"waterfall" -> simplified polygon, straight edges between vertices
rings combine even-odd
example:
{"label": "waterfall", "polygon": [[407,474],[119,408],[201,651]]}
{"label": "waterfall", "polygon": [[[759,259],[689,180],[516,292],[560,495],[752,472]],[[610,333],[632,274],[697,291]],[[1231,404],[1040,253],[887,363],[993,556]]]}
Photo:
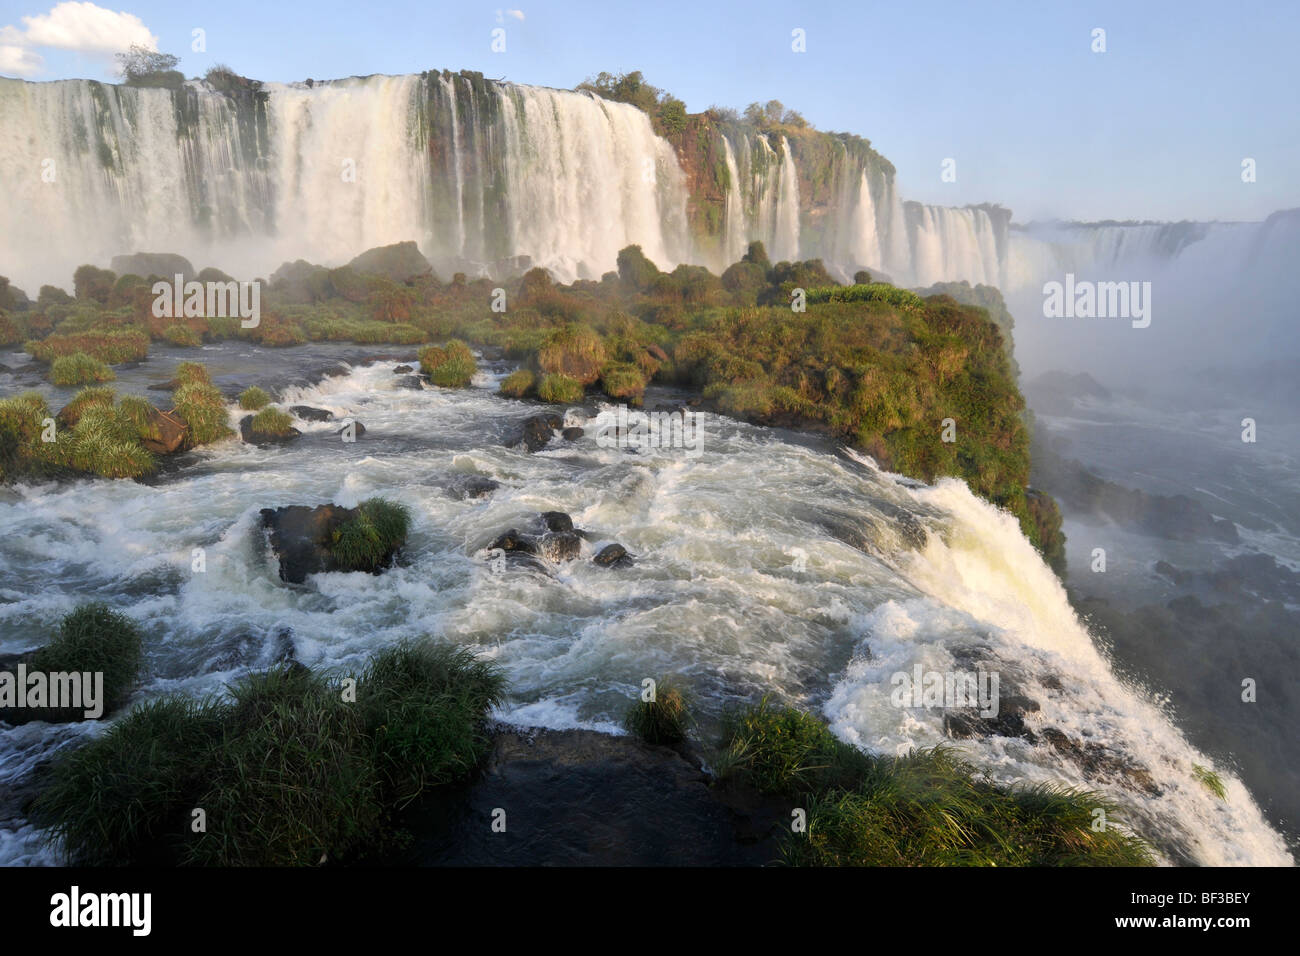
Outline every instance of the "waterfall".
{"label": "waterfall", "polygon": [[[194,82],[177,91],[110,86],[80,79],[39,84],[0,78],[0,124],[12,134],[0,146],[0,187],[10,199],[0,211],[0,264],[17,285],[67,284],[75,267],[132,251],[171,251],[245,275],[266,274],[281,260],[302,258],[335,266],[372,247],[413,238],[441,268],[485,272],[494,260],[526,255],[565,281],[613,270],[618,249],[635,242],[662,267],[671,268],[688,257],[685,178],[669,143],[654,134],[648,117],[636,108],[584,94],[486,81],[463,75],[372,76],[307,85],[267,84],[263,97],[237,100]],[[797,228],[797,187],[782,186],[780,213]]]}

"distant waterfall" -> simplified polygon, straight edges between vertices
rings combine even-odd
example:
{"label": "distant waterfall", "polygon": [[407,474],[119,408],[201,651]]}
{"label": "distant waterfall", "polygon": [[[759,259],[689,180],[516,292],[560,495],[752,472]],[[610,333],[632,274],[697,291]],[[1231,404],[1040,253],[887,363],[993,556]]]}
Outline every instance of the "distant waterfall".
{"label": "distant waterfall", "polygon": [[[689,257],[685,179],[669,144],[655,135],[644,112],[581,93],[495,83],[461,74],[355,78],[311,86],[267,84],[264,100],[236,100],[193,83],[178,91],[121,87],[76,80],[40,84],[0,78],[0,187],[8,199],[0,210],[0,269],[21,285],[67,284],[75,266],[132,251],[173,251],[244,274],[264,274],[284,259],[302,258],[334,265],[374,246],[413,238],[442,268],[484,272],[495,260],[527,256],[565,281],[613,270],[618,249],[637,242],[651,259],[668,269]],[[797,186],[778,200],[784,228],[797,230]]]}

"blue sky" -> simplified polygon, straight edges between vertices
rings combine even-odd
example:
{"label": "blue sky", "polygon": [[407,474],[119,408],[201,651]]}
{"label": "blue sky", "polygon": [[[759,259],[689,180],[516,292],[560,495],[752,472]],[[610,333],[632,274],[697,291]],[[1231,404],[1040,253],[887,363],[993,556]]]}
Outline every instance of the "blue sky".
{"label": "blue sky", "polygon": [[[441,68],[470,69],[520,82],[568,88],[595,72],[641,69],[649,81],[683,98],[690,110],[776,99],[800,111],[818,128],[861,133],[896,165],[904,197],[947,204],[992,201],[1011,206],[1017,218],[1258,219],[1277,209],[1300,206],[1300,3],[1214,4],[1195,2],[778,3],[574,2],[451,3],[259,2],[182,3],[175,0],[116,0],[98,14],[92,5],[7,2],[0,20],[0,73],[42,80],[79,76],[111,78],[111,45],[142,30],[164,51],[178,54],[185,74],[198,76],[217,61],[259,79],[283,81]],[[791,52],[791,30],[805,30],[807,53]],[[1256,160],[1257,182],[1241,182],[1244,157]],[[505,28],[506,52],[491,52],[492,29]],[[941,163],[955,158],[957,182],[941,182]],[[1106,53],[1092,52],[1092,30],[1106,30]],[[191,51],[193,29],[206,31],[206,52]],[[138,19],[105,19],[120,12]]]}

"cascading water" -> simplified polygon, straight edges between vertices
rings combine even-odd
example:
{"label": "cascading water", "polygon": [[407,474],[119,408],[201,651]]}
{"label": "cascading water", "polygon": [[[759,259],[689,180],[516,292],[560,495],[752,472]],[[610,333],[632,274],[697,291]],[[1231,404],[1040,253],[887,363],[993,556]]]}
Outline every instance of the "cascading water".
{"label": "cascading water", "polygon": [[[264,274],[280,261],[299,258],[336,265],[373,246],[415,238],[439,266],[486,270],[494,260],[527,256],[565,281],[613,269],[618,249],[635,242],[659,265],[670,268],[689,255],[684,178],[669,143],[655,135],[644,112],[579,93],[492,82],[466,76],[425,74],[356,78],[311,86],[267,84],[263,97],[232,98],[195,83],[177,91],[120,87],[75,80],[39,84],[0,78],[0,127],[17,133],[0,144],[0,188],[9,199],[0,210],[0,268],[20,285],[67,284],[75,266],[132,251],[170,251],[247,276]],[[797,194],[782,196],[783,229],[793,215],[797,236]]]}
{"label": "cascading water", "polygon": [[[513,690],[499,717],[519,724],[611,730],[646,675],[678,674],[696,693],[700,718],[711,725],[727,705],[767,694],[822,712],[840,737],[882,753],[948,741],[999,780],[1070,782],[1106,792],[1171,862],[1288,863],[1286,848],[1231,770],[1194,751],[1147,696],[1116,679],[1068,604],[1064,591],[1010,518],[950,479],[924,488],[818,442],[705,415],[701,455],[666,448],[635,453],[598,447],[590,437],[530,454],[501,442],[529,407],[494,395],[502,370],[480,374],[471,390],[400,389],[389,362],[282,394],[284,404],[305,403],[365,422],[365,438],[340,445],[333,423],[298,423],[306,434],[292,445],[264,450],[233,439],[205,449],[195,464],[157,485],[104,481],[0,489],[0,569],[0,654],[38,644],[50,624],[87,594],[114,604],[141,623],[147,671],[136,701],[173,691],[214,692],[249,667],[266,666],[287,648],[312,667],[357,668],[371,652],[403,637],[433,632],[495,659],[506,668]],[[331,501],[350,506],[374,493],[394,497],[412,508],[414,526],[400,565],[381,575],[324,573],[297,589],[280,582],[257,517],[260,508]],[[1029,722],[1098,746],[1149,775],[1158,795],[1133,785],[1124,774],[1091,775],[1047,741],[1002,737],[949,741],[935,712],[889,703],[893,672],[964,667],[972,657],[1042,705]],[[482,551],[497,534],[551,508],[564,511],[592,535],[583,556],[616,539],[637,557],[635,566],[612,572],[583,559],[537,572],[492,573]],[[0,728],[0,791],[54,751],[105,728],[88,723]],[[220,381],[283,383],[287,353],[231,344],[211,347],[203,357]],[[16,804],[0,800],[0,862],[48,861]],[[458,499],[446,489],[467,473],[491,478],[501,485],[488,499]],[[170,371],[177,352],[125,373],[119,386],[136,390]],[[1194,777],[1193,765],[1216,766],[1228,787],[1227,801],[1218,800]],[[291,352],[327,365],[337,348],[313,344]],[[192,549],[206,549],[206,572],[192,573]]]}

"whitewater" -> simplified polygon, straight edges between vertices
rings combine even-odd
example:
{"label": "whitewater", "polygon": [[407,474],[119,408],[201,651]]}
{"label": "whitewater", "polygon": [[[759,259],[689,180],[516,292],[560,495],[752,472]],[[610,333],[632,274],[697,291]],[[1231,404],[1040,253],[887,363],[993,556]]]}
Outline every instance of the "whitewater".
{"label": "whitewater", "polygon": [[[1292,862],[1284,844],[1233,772],[1193,749],[1150,695],[1119,680],[1015,521],[949,478],[929,486],[881,471],[869,460],[815,438],[704,415],[704,452],[602,449],[589,437],[531,454],[502,443],[532,407],[493,394],[506,367],[481,370],[470,390],[399,389],[390,361],[287,389],[281,402],[313,405],[365,423],[367,433],[352,445],[337,438],[337,423],[297,423],[305,435],[286,447],[261,449],[231,439],[196,453],[190,466],[153,484],[102,480],[0,489],[0,655],[34,646],[59,616],[84,599],[108,600],[140,623],[145,639],[145,675],[133,703],[170,692],[215,692],[250,667],[268,666],[286,652],[313,668],[358,669],[374,649],[426,632],[474,649],[505,667],[511,695],[495,716],[509,724],[616,731],[643,678],[676,675],[693,689],[707,730],[727,707],[768,694],[822,714],[840,738],[879,754],[944,743],[956,746],[997,782],[1066,784],[1102,790],[1169,863],[1266,865]],[[379,576],[337,573],[313,576],[303,588],[282,583],[259,521],[260,508],[328,502],[350,505],[379,493],[410,506],[414,524],[399,565]],[[1159,795],[1131,786],[1124,775],[1091,777],[1043,741],[1001,737],[948,740],[940,711],[891,706],[891,673],[969,669],[971,660],[1001,673],[1003,689],[1040,702],[1026,724],[1098,745],[1149,773]],[[583,557],[616,540],[636,556],[635,566],[611,571],[582,560],[534,571],[493,572],[484,549],[496,535],[547,509],[566,511],[590,534]],[[0,728],[0,792],[54,753],[105,731],[107,723]],[[284,383],[284,358],[246,344],[205,346],[202,357],[222,385]],[[0,863],[55,862],[11,805],[0,816]],[[131,391],[167,375],[178,354],[162,348],[118,384]],[[460,499],[448,492],[469,475],[490,478],[501,486],[485,499]],[[1194,764],[1218,770],[1228,791],[1222,802],[1193,776]],[[342,351],[310,345],[294,352],[325,365]],[[618,410],[602,404],[592,428],[613,420]],[[191,571],[195,548],[204,548],[206,572]]]}

